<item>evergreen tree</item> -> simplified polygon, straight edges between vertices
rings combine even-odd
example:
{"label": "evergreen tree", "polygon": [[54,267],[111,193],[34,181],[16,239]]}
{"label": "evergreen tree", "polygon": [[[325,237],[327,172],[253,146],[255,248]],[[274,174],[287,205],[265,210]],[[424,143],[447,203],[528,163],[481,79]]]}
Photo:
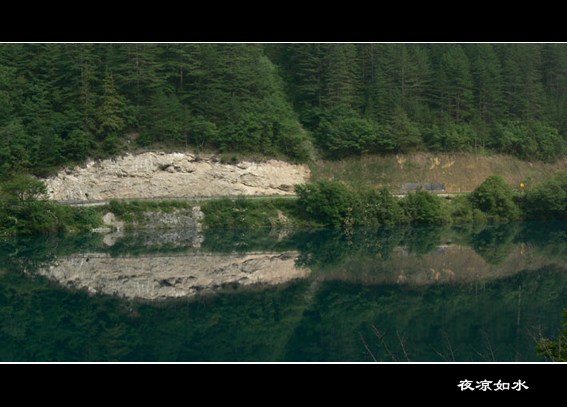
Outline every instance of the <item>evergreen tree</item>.
{"label": "evergreen tree", "polygon": [[424,115],[424,99],[426,88],[429,78],[429,64],[427,52],[415,44],[383,44],[378,49],[379,55],[377,80],[375,85],[383,89],[382,96],[383,101],[379,104],[382,120],[386,120],[396,114],[402,109],[414,120],[418,120]]}
{"label": "evergreen tree", "polygon": [[325,90],[323,100],[323,106],[330,109],[340,105],[352,106],[355,99],[357,63],[356,54],[356,50],[353,44],[328,44],[324,50],[324,74],[323,79]]}
{"label": "evergreen tree", "polygon": [[503,101],[502,90],[501,67],[500,62],[491,44],[467,44],[466,48],[471,64],[471,71],[474,85],[473,90],[475,102],[475,114],[480,121],[490,124],[495,122],[501,119],[503,115],[502,109]]}
{"label": "evergreen tree", "polygon": [[441,116],[445,121],[453,121],[457,123],[465,121],[471,117],[473,96],[472,89],[472,78],[470,68],[470,63],[461,46],[457,44],[452,44],[446,48],[440,58],[437,75],[436,87],[435,91],[438,97]]}
{"label": "evergreen tree", "polygon": [[0,65],[0,127],[6,125],[12,118],[19,106],[21,98],[21,92],[16,90],[17,73],[16,69],[11,67]]}
{"label": "evergreen tree", "polygon": [[323,51],[323,44],[314,43],[316,44],[291,44],[287,45],[283,52],[282,63],[287,80],[287,86],[290,97],[294,107],[297,112],[302,123],[306,124],[310,128],[316,126],[317,121],[316,117],[318,112],[323,106],[323,92],[324,88],[323,81],[324,66]]}
{"label": "evergreen tree", "polygon": [[308,156],[306,146],[311,135],[323,152],[338,156],[427,148],[444,151],[478,151],[488,149],[528,159],[555,160],[563,154],[567,135],[567,44],[354,44],[342,43],[250,44],[145,44],[141,43],[91,44],[65,43],[59,44],[0,44],[0,148],[2,176],[20,171],[40,173],[64,163],[120,151],[120,142],[126,131],[141,134],[137,139],[141,144],[164,143],[177,146],[202,148],[206,146],[226,151],[253,151],[271,155],[283,154],[295,158]]}
{"label": "evergreen tree", "polygon": [[16,118],[0,129],[0,179],[12,175],[16,173],[29,171],[34,167],[38,154],[38,150],[40,143],[40,139],[36,136],[32,136],[26,133],[25,129],[20,119]]}
{"label": "evergreen tree", "polygon": [[154,142],[160,142],[172,145],[185,144],[188,134],[188,128],[187,117],[183,106],[176,95],[172,93],[167,94],[159,89],[150,99],[149,105],[143,110],[144,114],[148,119],[144,121],[145,127],[140,140],[145,144],[150,144]]}
{"label": "evergreen tree", "polygon": [[359,102],[360,106],[358,108],[362,115],[365,117],[378,120],[382,112],[379,104],[385,98],[384,87],[378,86],[378,77],[380,72],[379,67],[379,57],[380,53],[379,48],[380,44],[358,44],[358,56],[360,63],[360,77]]}
{"label": "evergreen tree", "polygon": [[97,133],[104,139],[110,136],[120,136],[125,127],[124,112],[124,100],[115,88],[114,81],[112,74],[109,70],[107,70],[103,82],[103,92],[99,99],[98,106],[96,113],[97,125]]}
{"label": "evergreen tree", "polygon": [[542,74],[546,97],[546,106],[545,111],[551,122],[559,131],[563,135],[567,134],[567,47],[563,44],[545,44],[542,49]]}
{"label": "evergreen tree", "polygon": [[495,47],[499,55],[503,69],[503,91],[509,116],[513,118],[517,118],[522,120],[533,119],[540,117],[542,107],[544,103],[543,96],[543,92],[542,79],[540,71],[541,58],[540,49],[537,44],[497,44]]}
{"label": "evergreen tree", "polygon": [[392,142],[396,151],[407,152],[418,149],[419,146],[422,140],[419,128],[416,124],[411,121],[405,111],[400,106],[392,116],[387,126],[387,132],[390,134]]}
{"label": "evergreen tree", "polygon": [[60,89],[60,96],[62,107],[68,109],[77,109],[81,112],[83,119],[83,126],[85,130],[92,130],[96,129],[95,117],[96,115],[96,91],[99,84],[99,79],[96,74],[98,58],[94,52],[94,48],[92,44],[62,44],[55,62],[53,87]]}

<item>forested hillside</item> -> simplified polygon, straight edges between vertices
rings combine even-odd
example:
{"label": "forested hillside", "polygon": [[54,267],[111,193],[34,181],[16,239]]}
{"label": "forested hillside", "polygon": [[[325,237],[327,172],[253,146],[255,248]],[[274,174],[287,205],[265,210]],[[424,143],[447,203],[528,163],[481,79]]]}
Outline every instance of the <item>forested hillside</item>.
{"label": "forested hillside", "polygon": [[153,44],[125,43],[103,44],[5,44],[0,44],[0,181],[22,171],[43,175],[63,164],[78,163],[88,157],[106,157],[128,149],[160,147],[261,154],[305,161],[313,147],[325,157],[338,158],[360,154],[423,151],[503,153],[530,160],[553,161],[563,155],[567,136],[567,44],[374,44],[316,43],[294,44]]}

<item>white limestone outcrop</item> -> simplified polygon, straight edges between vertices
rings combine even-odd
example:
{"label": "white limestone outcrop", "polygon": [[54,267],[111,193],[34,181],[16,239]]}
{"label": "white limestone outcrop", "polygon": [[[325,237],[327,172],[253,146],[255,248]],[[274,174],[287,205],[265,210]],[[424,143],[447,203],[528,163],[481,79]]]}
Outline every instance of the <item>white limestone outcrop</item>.
{"label": "white limestone outcrop", "polygon": [[210,154],[206,156],[183,153],[148,152],[140,154],[128,154],[112,159],[89,161],[84,165],[66,169],[45,180],[50,199],[61,201],[98,201],[114,199],[179,198],[235,196],[266,196],[289,195],[294,193],[294,185],[307,182],[310,176],[309,168],[305,165],[297,165],[277,160],[270,160],[263,162],[242,161],[235,164],[225,163]]}

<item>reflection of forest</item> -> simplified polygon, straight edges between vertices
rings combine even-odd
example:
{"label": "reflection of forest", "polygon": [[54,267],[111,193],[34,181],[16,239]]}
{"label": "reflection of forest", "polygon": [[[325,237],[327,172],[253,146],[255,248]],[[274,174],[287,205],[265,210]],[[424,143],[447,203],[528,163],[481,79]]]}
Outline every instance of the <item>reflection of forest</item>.
{"label": "reflection of forest", "polygon": [[467,282],[512,276],[520,271],[537,270],[550,265],[564,266],[566,258],[565,239],[567,228],[563,222],[484,224],[480,225],[403,227],[343,230],[332,229],[296,230],[205,230],[198,243],[186,238],[186,231],[180,230],[180,238],[175,240],[174,231],[167,231],[167,239],[160,239],[160,234],[139,232],[115,237],[93,235],[60,237],[54,241],[42,238],[6,239],[0,243],[0,269],[28,272],[38,271],[67,286],[81,287],[93,292],[114,293],[129,297],[154,298],[171,298],[215,291],[227,285],[276,284],[311,275],[318,280],[337,280],[371,284],[431,284],[449,282]]}
{"label": "reflection of forest", "polygon": [[[559,325],[567,293],[565,239],[566,224],[532,224],[486,225],[480,227],[398,228],[376,230],[240,231],[217,233],[213,230],[205,231],[201,246],[130,235],[105,242],[103,235],[8,239],[0,240],[0,361],[372,361],[369,351],[379,360],[392,361],[371,328],[390,333],[385,338],[388,348],[402,361],[406,349],[412,361],[538,361],[533,340],[527,333],[534,325],[553,330]],[[132,301],[108,295],[89,295],[82,290],[66,289],[46,278],[37,278],[38,270],[52,266],[63,258],[71,261],[87,261],[81,253],[100,253],[99,261],[128,260],[146,261],[156,255],[187,260],[202,257],[246,258],[252,252],[285,260],[293,267],[311,273],[284,284],[262,285],[260,289],[224,290],[221,295],[203,296],[197,301],[186,297],[165,301]],[[396,285],[402,269],[411,284]],[[464,284],[428,284],[436,281],[456,281]],[[485,270],[480,279],[468,284],[480,270]],[[403,353],[398,335],[407,339]],[[165,280],[162,285],[173,284],[175,280]]]}
{"label": "reflection of forest", "polygon": [[303,255],[301,261],[312,268],[316,276],[327,280],[332,279],[370,284],[431,284],[447,282],[470,282],[511,276],[521,271],[538,270],[547,266],[558,266],[562,269],[567,264],[566,223],[533,223],[486,224],[480,225],[403,227],[386,229],[360,229],[350,234],[324,231],[318,233],[327,234],[325,238],[311,240],[308,251],[302,250]]}
{"label": "reflection of forest", "polygon": [[385,262],[374,262],[363,258],[359,259],[353,258],[339,266],[330,268],[324,273],[325,279],[333,279],[355,281],[367,284],[429,284],[453,282],[458,283],[480,281],[488,279],[512,276],[520,271],[538,270],[545,266],[559,263],[540,256],[535,256],[525,252],[526,247],[522,245],[513,247],[511,252],[501,264],[495,265],[488,262],[471,247],[451,246],[440,246],[437,251],[422,255],[411,255],[403,248],[396,248]]}

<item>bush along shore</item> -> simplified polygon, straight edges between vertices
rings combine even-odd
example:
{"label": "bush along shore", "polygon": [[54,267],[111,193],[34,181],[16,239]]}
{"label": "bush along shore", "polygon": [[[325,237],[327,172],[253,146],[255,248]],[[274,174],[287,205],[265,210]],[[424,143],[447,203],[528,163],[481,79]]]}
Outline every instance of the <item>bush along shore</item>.
{"label": "bush along shore", "polygon": [[71,207],[46,200],[46,187],[43,182],[26,175],[19,175],[0,185],[0,236],[29,235],[48,235],[73,232],[81,232],[90,231],[101,226],[103,222],[102,215],[93,207]]}
{"label": "bush along shore", "polygon": [[[202,218],[198,220],[203,227],[236,229],[241,228],[344,227],[419,224],[476,223],[538,220],[567,220],[567,173],[562,172],[550,179],[535,185],[522,185],[519,191],[507,184],[500,175],[490,176],[471,193],[448,197],[444,197],[422,190],[398,198],[388,188],[352,187],[340,182],[323,180],[308,184],[295,185],[297,199],[283,198],[249,199],[244,197],[219,199],[201,203]],[[190,209],[196,204],[191,202],[123,202],[113,201],[108,205],[93,207],[75,207],[58,204],[45,199],[46,192],[44,183],[27,176],[19,176],[0,186],[0,236],[51,234],[91,231],[103,226],[103,215],[110,212],[127,224],[137,224],[145,212],[169,212],[181,209]]]}
{"label": "bush along shore", "polygon": [[401,198],[391,193],[388,188],[351,187],[339,182],[322,180],[314,183],[296,185],[295,190],[299,199],[268,199],[264,200],[228,199],[207,202],[202,206],[205,226],[223,228],[278,227],[346,227],[415,224],[472,223],[507,222],[529,220],[567,220],[567,173],[559,173],[553,178],[534,186],[522,185],[518,192],[497,175],[490,176],[471,193],[445,198],[420,189]]}

